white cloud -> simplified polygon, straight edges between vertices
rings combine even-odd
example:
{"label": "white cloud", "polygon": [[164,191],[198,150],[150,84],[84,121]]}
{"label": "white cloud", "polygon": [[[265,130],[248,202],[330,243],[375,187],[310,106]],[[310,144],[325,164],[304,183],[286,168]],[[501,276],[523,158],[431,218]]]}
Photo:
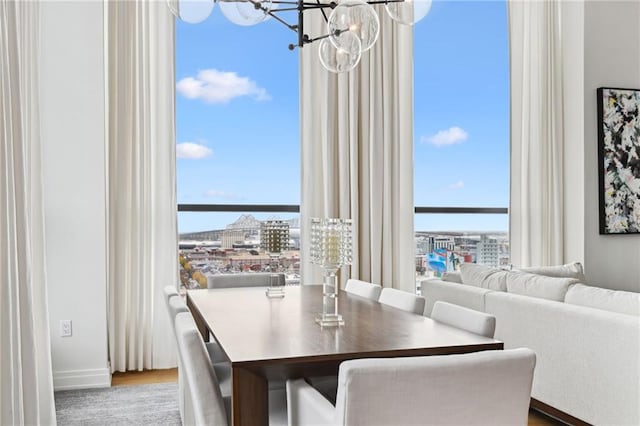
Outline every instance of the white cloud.
{"label": "white cloud", "polygon": [[197,76],[184,78],[177,82],[176,90],[183,96],[190,99],[200,99],[207,103],[226,103],[235,98],[246,96],[251,97],[259,101],[269,100],[270,96],[265,89],[258,86],[256,82],[247,77],[242,77],[234,72],[226,72],[213,69],[206,69],[198,72]]}
{"label": "white cloud", "polygon": [[176,152],[177,158],[192,159],[201,159],[212,155],[213,151],[208,147],[204,145],[196,143],[190,142],[183,142],[176,145]]}
{"label": "white cloud", "polygon": [[448,186],[447,188],[451,190],[455,190],[462,189],[464,186],[464,182],[461,180],[459,181],[449,185]]}
{"label": "white cloud", "polygon": [[218,198],[230,200],[238,200],[242,198],[240,195],[234,193],[230,193],[213,189],[212,190],[208,190],[204,192],[204,196],[206,197],[213,198]]}
{"label": "white cloud", "polygon": [[421,137],[421,143],[426,143],[431,144],[438,147],[451,145],[464,142],[468,137],[468,133],[460,127],[455,126],[448,129],[439,131],[434,135],[428,137],[424,136]]}

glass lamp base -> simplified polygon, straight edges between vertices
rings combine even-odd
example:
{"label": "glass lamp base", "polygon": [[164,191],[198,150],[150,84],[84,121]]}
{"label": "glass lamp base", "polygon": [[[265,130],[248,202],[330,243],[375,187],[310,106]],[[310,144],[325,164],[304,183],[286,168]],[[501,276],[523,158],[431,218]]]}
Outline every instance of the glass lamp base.
{"label": "glass lamp base", "polygon": [[285,296],[284,286],[279,286],[275,287],[269,287],[265,292],[266,296],[270,298],[284,298]]}
{"label": "glass lamp base", "polygon": [[329,327],[344,326],[344,321],[342,315],[336,314],[319,314],[314,320],[321,326],[331,326]]}

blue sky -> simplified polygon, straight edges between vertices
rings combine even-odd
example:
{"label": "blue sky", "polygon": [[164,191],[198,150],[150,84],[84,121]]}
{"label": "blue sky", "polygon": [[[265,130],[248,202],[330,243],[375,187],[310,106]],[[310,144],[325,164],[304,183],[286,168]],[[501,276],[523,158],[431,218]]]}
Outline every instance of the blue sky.
{"label": "blue sky", "polygon": [[[229,23],[216,7],[208,19],[196,25],[178,22],[176,40],[176,71],[177,85],[176,112],[178,153],[177,186],[179,203],[247,203],[298,204],[300,187],[298,80],[298,53],[287,49],[297,34],[272,20],[250,27],[242,27]],[[414,124],[415,204],[422,206],[508,206],[508,150],[508,70],[506,5],[504,1],[435,1],[428,16],[415,26],[414,63],[415,113]],[[506,230],[508,221],[506,215],[416,215],[416,230]],[[179,232],[219,228],[234,220],[239,214],[184,213],[179,215]]]}

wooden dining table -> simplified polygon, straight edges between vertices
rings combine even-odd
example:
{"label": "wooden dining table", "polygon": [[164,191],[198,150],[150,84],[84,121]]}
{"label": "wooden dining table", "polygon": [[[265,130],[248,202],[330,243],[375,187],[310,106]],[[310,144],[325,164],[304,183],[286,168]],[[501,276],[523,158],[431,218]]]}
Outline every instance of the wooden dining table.
{"label": "wooden dining table", "polygon": [[320,327],[315,321],[316,315],[322,311],[322,285],[286,286],[286,296],[280,299],[265,297],[265,287],[189,290],[187,294],[187,302],[205,342],[214,337],[232,364],[232,422],[234,426],[268,425],[268,381],[314,376],[337,375],[339,364],[348,359],[456,354],[487,350],[503,349],[502,342],[463,331],[434,321],[426,317],[402,311],[371,300],[340,291],[338,301],[339,313],[343,316],[345,324],[340,327]]}

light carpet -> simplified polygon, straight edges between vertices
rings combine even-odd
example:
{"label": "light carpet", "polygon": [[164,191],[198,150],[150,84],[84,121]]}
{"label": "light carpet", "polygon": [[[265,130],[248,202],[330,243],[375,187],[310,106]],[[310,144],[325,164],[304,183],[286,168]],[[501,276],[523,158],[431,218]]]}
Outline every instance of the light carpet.
{"label": "light carpet", "polygon": [[58,425],[181,425],[178,403],[178,392],[176,383],[162,383],[158,384],[110,387],[112,388],[59,391],[55,393],[56,411]]}

